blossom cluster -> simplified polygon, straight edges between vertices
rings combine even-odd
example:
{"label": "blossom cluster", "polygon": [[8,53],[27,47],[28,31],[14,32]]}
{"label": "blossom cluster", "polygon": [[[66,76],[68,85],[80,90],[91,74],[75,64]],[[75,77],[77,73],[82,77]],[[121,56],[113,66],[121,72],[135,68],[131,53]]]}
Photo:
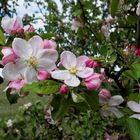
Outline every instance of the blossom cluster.
{"label": "blossom cluster", "polygon": [[[101,107],[100,111],[102,116],[106,117],[112,114],[119,118],[123,116],[122,112],[119,109],[121,108],[120,105],[124,100],[120,95],[116,95],[112,96],[109,90],[102,88],[102,84],[106,78],[105,77],[105,73],[103,72],[96,71],[96,68],[99,68],[99,64],[93,59],[87,56],[83,55],[78,57],[70,51],[63,51],[60,56],[60,60],[58,59],[59,57],[57,50],[57,44],[54,40],[42,39],[40,36],[36,35],[28,40],[25,38],[15,37],[12,43],[12,46],[4,46],[1,51],[3,55],[1,63],[4,67],[2,73],[3,78],[9,82],[8,87],[18,92],[23,88],[25,84],[31,84],[34,82],[38,82],[49,79],[60,81],[62,83],[60,88],[59,93],[64,94],[68,94],[71,89],[78,87],[83,86],[87,88],[87,90],[99,90],[99,102]],[[4,31],[10,35],[14,35],[21,34],[27,32],[34,32],[34,28],[30,26],[26,31],[25,27],[24,27],[22,22],[19,18],[13,19],[7,17],[3,17],[1,25]],[[109,15],[106,19],[106,24],[102,28],[102,32],[107,36],[108,32],[105,26],[109,26],[113,22],[113,18]],[[140,105],[132,101],[128,102],[128,107],[137,113],[140,113],[138,107]],[[77,18],[72,25],[81,27],[83,26]],[[130,117],[139,118],[139,114],[136,114]],[[139,55],[139,51],[137,49],[134,54]],[[112,83],[112,80],[108,78],[108,82]]]}

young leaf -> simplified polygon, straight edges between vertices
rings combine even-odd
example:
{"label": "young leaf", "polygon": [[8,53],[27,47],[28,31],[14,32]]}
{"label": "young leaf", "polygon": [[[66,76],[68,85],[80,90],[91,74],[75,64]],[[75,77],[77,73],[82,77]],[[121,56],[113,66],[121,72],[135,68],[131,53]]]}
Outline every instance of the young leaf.
{"label": "young leaf", "polygon": [[59,84],[56,82],[52,80],[45,80],[47,81],[33,82],[35,83],[25,85],[25,88],[24,86],[23,91],[29,91],[34,93],[45,94],[52,94],[58,92],[59,88]]}
{"label": "young leaf", "polygon": [[1,45],[5,45],[6,39],[2,31],[0,29],[0,43]]}
{"label": "young leaf", "polygon": [[130,118],[126,120],[128,133],[133,140],[139,140],[140,138],[140,121],[136,119],[132,119],[132,117],[130,120]]}
{"label": "young leaf", "polygon": [[112,17],[114,17],[119,5],[119,0],[112,0],[111,7],[111,13]]}

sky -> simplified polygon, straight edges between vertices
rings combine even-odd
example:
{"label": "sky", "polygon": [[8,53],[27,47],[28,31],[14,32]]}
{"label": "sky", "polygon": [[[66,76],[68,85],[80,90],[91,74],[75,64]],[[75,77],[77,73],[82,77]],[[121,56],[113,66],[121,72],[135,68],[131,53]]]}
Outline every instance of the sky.
{"label": "sky", "polygon": [[[16,6],[15,8],[19,17],[21,18],[26,14],[28,14],[30,16],[36,12],[34,11],[39,11],[39,10],[36,3],[32,3],[30,7],[26,8],[25,8],[24,4],[24,0],[18,0],[18,2],[17,2],[19,6]],[[41,27],[43,27],[43,22],[40,20],[38,20],[38,21],[35,25],[34,27],[37,29]],[[59,11],[62,12],[62,5],[60,1],[61,0],[52,0],[55,1],[58,6]],[[41,13],[36,15],[39,17],[42,17],[42,14]],[[44,0],[39,0],[42,1]]]}

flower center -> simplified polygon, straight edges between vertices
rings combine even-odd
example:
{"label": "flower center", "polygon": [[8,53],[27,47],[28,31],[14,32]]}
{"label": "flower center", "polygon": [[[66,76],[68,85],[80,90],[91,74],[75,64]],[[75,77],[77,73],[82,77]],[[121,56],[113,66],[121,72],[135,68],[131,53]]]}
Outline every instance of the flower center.
{"label": "flower center", "polygon": [[31,56],[27,61],[27,62],[30,66],[35,67],[36,66],[38,62],[36,57],[35,56]]}
{"label": "flower center", "polygon": [[76,67],[74,66],[69,69],[70,74],[74,74],[75,75],[77,71]]}

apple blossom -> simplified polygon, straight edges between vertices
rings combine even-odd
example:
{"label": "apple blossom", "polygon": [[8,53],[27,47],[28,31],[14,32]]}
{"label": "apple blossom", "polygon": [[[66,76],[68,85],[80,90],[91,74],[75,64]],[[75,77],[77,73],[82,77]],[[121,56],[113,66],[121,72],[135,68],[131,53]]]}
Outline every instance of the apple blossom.
{"label": "apple blossom", "polygon": [[79,27],[83,27],[83,24],[80,17],[76,17],[72,20],[72,24],[71,29],[75,31],[77,31]]}
{"label": "apple blossom", "polygon": [[23,24],[20,18],[18,17],[15,19],[13,19],[7,16],[6,16],[2,18],[1,25],[5,32],[11,35],[14,34],[24,32],[23,25]]}
{"label": "apple blossom", "polygon": [[122,117],[124,115],[119,111],[118,107],[119,109],[119,105],[125,100],[121,97],[123,96],[117,95],[113,96],[109,98],[101,98],[103,97],[99,95],[99,102],[102,107],[101,108],[100,112],[103,117],[106,117],[112,114],[113,114],[118,118]]}
{"label": "apple blossom", "polygon": [[68,91],[68,86],[64,84],[62,85],[61,85],[60,89],[60,93],[65,93],[63,94],[68,93],[69,89]]}
{"label": "apple blossom", "polygon": [[101,28],[101,30],[105,37],[109,37],[110,33],[109,32],[109,27],[107,25],[103,25]]}
{"label": "apple blossom", "polygon": [[7,127],[12,127],[13,126],[13,122],[10,118],[6,123]]}
{"label": "apple blossom", "polygon": [[90,76],[92,73],[93,75],[93,69],[91,68],[86,67],[85,61],[86,63],[87,57],[85,56],[81,56],[77,58],[76,57],[72,52],[68,51],[64,51],[63,53],[62,51],[61,58],[61,62],[65,69],[66,67],[66,70],[61,70],[53,71],[51,74],[54,79],[63,80],[65,84],[72,87],[76,87],[80,85],[80,81],[78,77],[82,78],[86,78]]}
{"label": "apple blossom", "polygon": [[26,104],[24,104],[24,106],[26,110],[30,108],[32,105],[32,103],[30,102]]}
{"label": "apple blossom", "polygon": [[85,84],[88,90],[94,90],[100,88],[103,78],[104,79],[102,74],[96,73],[94,73],[88,77],[84,80],[84,84]]}
{"label": "apple blossom", "polygon": [[111,15],[108,15],[106,19],[106,23],[110,23],[114,20],[113,19]]}
{"label": "apple blossom", "polygon": [[44,69],[48,71],[48,72],[55,68],[56,67],[55,63],[58,57],[58,54],[56,50],[48,49],[44,49],[43,42],[43,40],[38,36],[33,36],[28,42],[23,39],[19,38],[15,38],[12,44],[12,47],[14,52],[18,57],[14,63],[13,62],[7,63],[3,69],[2,73],[5,79],[9,81],[13,81],[16,80],[21,79],[25,80],[26,83],[32,83],[33,81],[37,81],[37,72]]}
{"label": "apple blossom", "polygon": [[57,47],[57,45],[55,41],[51,40],[49,40],[45,39],[44,42],[44,48],[49,49],[56,49]]}
{"label": "apple blossom", "polygon": [[136,56],[140,56],[140,49],[136,49],[138,50],[135,50],[135,54]]}
{"label": "apple blossom", "polygon": [[50,74],[45,70],[40,70],[42,71],[38,71],[37,79],[40,80],[45,80],[49,78],[50,78]]}
{"label": "apple blossom", "polygon": [[15,62],[15,61],[17,58],[17,56],[14,52],[12,48],[8,47],[3,47],[1,51],[4,56],[3,56],[2,60],[2,64],[5,65],[10,62]]}
{"label": "apple blossom", "polygon": [[138,103],[134,101],[129,101],[127,104],[127,106],[133,111],[137,113],[135,115],[134,113],[131,117],[130,115],[130,118],[134,118],[140,120],[140,103]]}

